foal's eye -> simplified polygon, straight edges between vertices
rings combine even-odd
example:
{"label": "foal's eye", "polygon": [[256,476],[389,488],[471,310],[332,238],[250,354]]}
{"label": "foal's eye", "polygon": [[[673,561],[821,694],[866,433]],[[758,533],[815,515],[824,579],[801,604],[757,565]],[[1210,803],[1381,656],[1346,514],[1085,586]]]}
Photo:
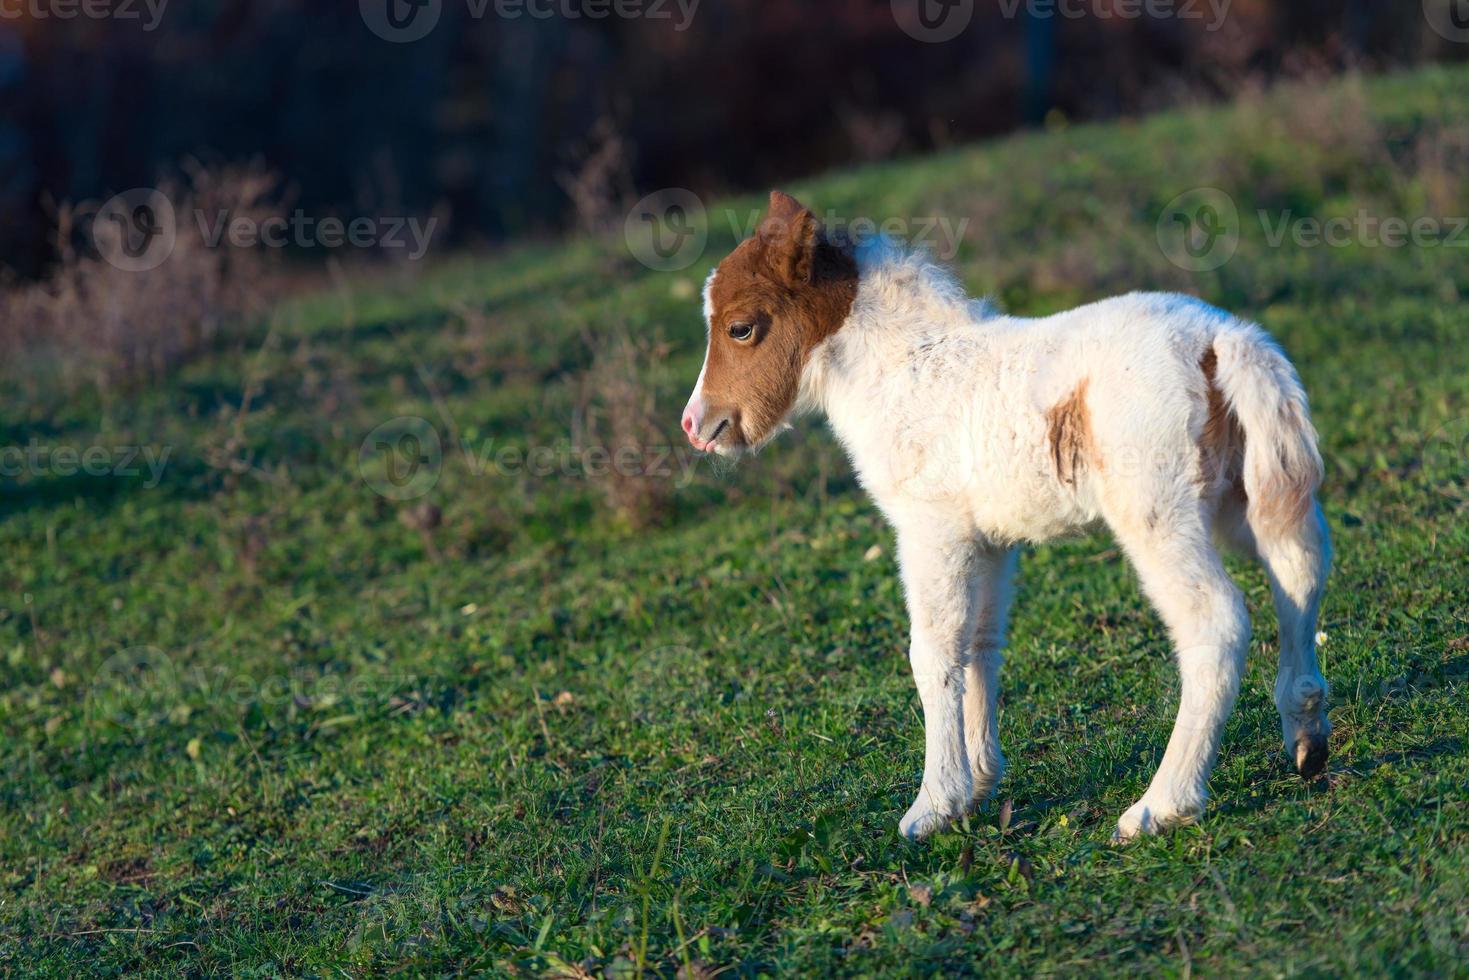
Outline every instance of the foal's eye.
{"label": "foal's eye", "polygon": [[729,336],[733,339],[741,342],[749,340],[753,333],[754,329],[754,324],[747,322],[738,322],[730,325],[728,329]]}

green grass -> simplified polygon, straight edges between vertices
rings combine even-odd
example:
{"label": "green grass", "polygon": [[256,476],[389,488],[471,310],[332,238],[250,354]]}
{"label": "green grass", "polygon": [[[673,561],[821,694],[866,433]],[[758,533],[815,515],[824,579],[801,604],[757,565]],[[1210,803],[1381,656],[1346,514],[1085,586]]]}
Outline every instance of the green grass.
{"label": "green grass", "polygon": [[[900,841],[895,824],[914,793],[923,750],[890,538],[823,430],[809,423],[732,472],[699,463],[656,528],[632,531],[607,508],[600,484],[574,471],[479,463],[503,450],[570,446],[592,356],[586,335],[667,342],[644,366],[670,435],[703,351],[696,287],[732,238],[717,212],[707,258],[683,273],[649,273],[613,241],[527,248],[289,301],[252,335],[137,393],[21,405],[0,393],[0,446],[167,446],[164,480],[37,473],[0,481],[0,970],[20,974],[340,975],[384,972],[692,975],[1198,973],[1469,975],[1469,634],[1465,442],[1469,429],[1469,248],[1272,248],[1253,214],[1467,214],[1469,71],[1436,71],[1285,92],[1244,105],[1043,134],[801,182],[788,190],[840,215],[972,217],[956,266],[1013,312],[1038,313],[1125,288],[1184,288],[1264,322],[1301,366],[1323,437],[1337,559],[1322,622],[1334,728],[1329,779],[1309,785],[1287,772],[1272,700],[1274,618],[1259,571],[1236,565],[1256,622],[1249,669],[1201,825],[1118,849],[1107,842],[1116,818],[1142,791],[1162,752],[1178,693],[1164,635],[1122,560],[1102,538],[1032,548],[1024,555],[1003,692],[1002,740],[1012,765],[995,805],[924,847]],[[406,414],[456,432],[430,495],[443,525],[412,527],[417,506],[374,494],[357,465],[364,437],[383,421]],[[1246,217],[1238,256],[1217,271],[1188,275],[1162,257],[1154,227],[1169,200],[1198,185],[1226,189]]]}

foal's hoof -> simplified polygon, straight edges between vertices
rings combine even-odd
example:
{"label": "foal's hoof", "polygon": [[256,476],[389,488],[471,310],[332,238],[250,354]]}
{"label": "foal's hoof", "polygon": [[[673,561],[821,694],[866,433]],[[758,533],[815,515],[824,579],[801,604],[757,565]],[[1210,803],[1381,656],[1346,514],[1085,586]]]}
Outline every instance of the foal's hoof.
{"label": "foal's hoof", "polygon": [[1304,779],[1311,780],[1321,774],[1325,768],[1329,755],[1328,741],[1332,728],[1323,710],[1305,717],[1283,715],[1283,728],[1286,756],[1292,760],[1297,771]]}
{"label": "foal's hoof", "polygon": [[909,809],[900,821],[899,830],[903,837],[913,842],[921,841],[947,828],[955,818],[944,814],[933,807],[926,799],[920,798]]}
{"label": "foal's hoof", "polygon": [[1329,752],[1326,737],[1317,735],[1298,739],[1294,749],[1295,766],[1300,775],[1307,780],[1313,779],[1322,773],[1329,756]]}
{"label": "foal's hoof", "polygon": [[1196,822],[1201,811],[1164,804],[1158,805],[1144,799],[1133,805],[1120,819],[1112,837],[1113,843],[1124,843],[1144,835],[1154,835],[1173,828]]}

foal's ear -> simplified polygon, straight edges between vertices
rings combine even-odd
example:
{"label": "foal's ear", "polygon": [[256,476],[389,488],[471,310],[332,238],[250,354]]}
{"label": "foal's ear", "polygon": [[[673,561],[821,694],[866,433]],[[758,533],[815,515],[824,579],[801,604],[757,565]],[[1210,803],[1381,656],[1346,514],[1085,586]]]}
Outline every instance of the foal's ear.
{"label": "foal's ear", "polygon": [[767,260],[776,277],[791,285],[808,284],[814,280],[816,252],[820,238],[820,223],[811,211],[794,198],[778,190],[771,192],[768,215],[759,228],[759,237],[765,248]]}

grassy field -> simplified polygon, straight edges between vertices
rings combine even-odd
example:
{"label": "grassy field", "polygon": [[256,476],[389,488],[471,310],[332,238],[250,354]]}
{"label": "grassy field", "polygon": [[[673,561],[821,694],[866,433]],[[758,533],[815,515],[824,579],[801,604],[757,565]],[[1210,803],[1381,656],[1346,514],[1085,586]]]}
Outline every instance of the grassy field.
{"label": "grassy field", "polygon": [[[1236,564],[1256,624],[1248,672],[1201,825],[1118,849],[1107,842],[1117,817],[1144,790],[1170,731],[1178,686],[1162,629],[1110,541],[1073,541],[1026,551],[1003,685],[1002,740],[1011,765],[997,800],[963,827],[916,847],[895,833],[920,771],[923,745],[890,538],[823,429],[809,422],[739,469],[716,468],[640,434],[651,411],[668,446],[703,352],[697,288],[759,199],[711,205],[708,252],[682,272],[650,272],[619,239],[536,246],[355,280],[287,301],[243,336],[138,391],[23,400],[0,391],[0,446],[52,454],[0,479],[0,967],[12,975],[484,973],[552,976],[1155,973],[1469,975],[1469,524],[1469,233],[1395,248],[1359,230],[1330,246],[1274,237],[1281,220],[1469,215],[1469,71],[1438,71],[1285,90],[1232,106],[1052,132],[799,182],[787,190],[838,216],[970,218],[955,261],[970,286],[1015,313],[1040,313],[1129,288],[1184,289],[1264,322],[1301,367],[1323,437],[1336,564],[1322,623],[1334,729],[1329,777],[1309,785],[1287,771],[1273,703],[1274,621],[1262,575]],[[1207,186],[1238,207],[1239,250],[1218,268],[1193,273],[1170,261],[1156,231],[1177,196]],[[648,477],[609,482],[589,446],[649,445]],[[71,472],[63,451],[93,448],[94,474]]]}

